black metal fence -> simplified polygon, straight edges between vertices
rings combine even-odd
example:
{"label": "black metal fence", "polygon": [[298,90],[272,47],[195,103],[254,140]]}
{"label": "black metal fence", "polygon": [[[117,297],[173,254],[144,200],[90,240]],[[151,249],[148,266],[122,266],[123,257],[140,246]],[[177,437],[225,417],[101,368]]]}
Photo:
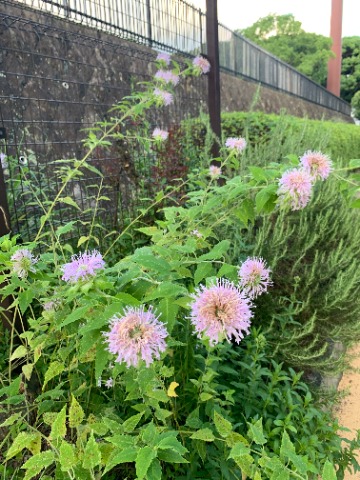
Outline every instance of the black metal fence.
{"label": "black metal fence", "polygon": [[[91,127],[98,121],[106,120],[113,105],[129,93],[137,82],[150,81],[156,70],[155,60],[157,52],[148,47],[129,42],[107,34],[99,36],[96,30],[84,27],[16,2],[3,1],[0,8],[0,33],[1,43],[0,66],[0,127],[6,131],[6,138],[0,141],[0,154],[7,156],[2,165],[5,176],[13,232],[19,232],[24,240],[31,240],[39,226],[42,212],[35,200],[35,194],[43,201],[53,198],[60,185],[59,166],[55,160],[81,158],[85,152],[82,141],[86,136],[86,128]],[[161,179],[166,173],[174,178],[186,173],[186,159],[178,158],[176,131],[183,118],[199,116],[200,110],[206,111],[207,78],[190,78],[178,87],[174,103],[168,107],[150,112],[148,119],[151,125],[168,129],[172,136],[173,152],[168,152],[167,160],[171,165],[161,164],[161,152],[146,151],[130,141],[114,141],[110,148],[98,148],[88,161],[103,173],[103,194],[111,200],[100,204],[101,211],[98,219],[109,229],[120,230],[141,204],[141,198],[162,188]],[[71,220],[78,220],[72,231],[73,237],[78,237],[85,223],[91,220],[94,211],[100,179],[90,174],[70,182],[63,195],[72,199],[79,209],[66,203],[58,205],[54,218],[57,225],[62,225]],[[143,125],[129,122],[128,131],[141,133]]]}
{"label": "black metal fence", "polygon": [[[185,54],[196,54],[201,51],[206,52],[205,13],[182,0],[26,0],[18,0],[28,5],[119,36],[152,46],[161,47],[170,51]],[[220,67],[226,72],[246,78],[291,94],[349,116],[352,110],[349,104],[331,93],[293,68],[245,38],[220,24],[219,35]]]}

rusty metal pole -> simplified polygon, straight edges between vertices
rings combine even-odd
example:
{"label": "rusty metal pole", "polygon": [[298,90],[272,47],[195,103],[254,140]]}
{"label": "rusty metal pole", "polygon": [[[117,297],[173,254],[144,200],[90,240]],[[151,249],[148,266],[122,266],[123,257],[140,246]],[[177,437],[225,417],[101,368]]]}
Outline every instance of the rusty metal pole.
{"label": "rusty metal pole", "polygon": [[[220,76],[219,53],[218,25],[217,6],[217,0],[206,0],[207,9],[206,14],[206,26],[207,56],[211,65],[211,69],[208,75],[208,104],[210,120],[210,125],[213,131],[218,138],[221,139],[221,113],[220,90]],[[214,142],[212,149],[213,158],[219,157],[219,146],[218,142]]]}
{"label": "rusty metal pole", "polygon": [[331,58],[328,63],[328,68],[327,89],[332,93],[340,97],[341,66],[342,60],[342,20],[343,0],[332,0],[331,23],[330,35],[333,41],[332,50],[335,54],[335,58]]}

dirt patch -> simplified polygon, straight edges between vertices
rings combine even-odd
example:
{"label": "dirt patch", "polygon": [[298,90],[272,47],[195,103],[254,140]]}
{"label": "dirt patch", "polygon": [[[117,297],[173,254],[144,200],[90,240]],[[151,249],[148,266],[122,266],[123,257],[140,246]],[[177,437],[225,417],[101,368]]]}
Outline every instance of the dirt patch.
{"label": "dirt patch", "polygon": [[[342,435],[350,439],[356,438],[356,430],[360,429],[360,350],[360,345],[352,350],[352,352],[354,359],[351,366],[359,371],[354,371],[346,372],[342,378],[338,388],[339,392],[350,392],[344,399],[337,413],[340,424],[350,430],[349,432],[342,432]],[[360,480],[360,472],[356,473],[357,474],[347,472],[343,480]],[[360,450],[358,455],[360,458]]]}

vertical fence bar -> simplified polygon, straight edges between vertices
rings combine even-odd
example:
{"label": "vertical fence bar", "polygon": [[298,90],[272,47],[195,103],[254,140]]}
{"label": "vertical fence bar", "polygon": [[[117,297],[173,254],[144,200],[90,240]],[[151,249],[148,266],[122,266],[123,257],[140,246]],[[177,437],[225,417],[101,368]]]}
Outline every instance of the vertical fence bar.
{"label": "vertical fence bar", "polygon": [[[221,118],[220,114],[221,110],[220,93],[220,77],[219,54],[218,26],[217,9],[217,0],[207,0],[206,25],[207,55],[211,65],[211,69],[208,75],[208,104],[211,127],[216,136],[220,139],[221,137]],[[214,142],[212,149],[213,158],[219,157],[219,146],[218,142]]]}
{"label": "vertical fence bar", "polygon": [[149,44],[150,47],[152,47],[152,28],[151,5],[151,0],[146,0],[147,26],[147,32]]}

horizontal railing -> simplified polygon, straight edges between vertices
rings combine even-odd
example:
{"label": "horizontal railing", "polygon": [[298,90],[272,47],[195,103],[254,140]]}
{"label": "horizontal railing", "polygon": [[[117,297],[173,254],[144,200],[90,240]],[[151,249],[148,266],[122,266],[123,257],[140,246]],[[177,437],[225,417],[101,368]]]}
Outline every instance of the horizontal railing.
{"label": "horizontal railing", "polygon": [[[188,55],[195,55],[201,52],[206,52],[206,40],[205,29],[206,13],[181,0],[17,0],[27,5],[85,25],[157,48]],[[219,40],[220,66],[223,71],[254,81],[290,94],[349,116],[352,110],[350,105],[278,58],[256,45],[242,36],[219,24]]]}

